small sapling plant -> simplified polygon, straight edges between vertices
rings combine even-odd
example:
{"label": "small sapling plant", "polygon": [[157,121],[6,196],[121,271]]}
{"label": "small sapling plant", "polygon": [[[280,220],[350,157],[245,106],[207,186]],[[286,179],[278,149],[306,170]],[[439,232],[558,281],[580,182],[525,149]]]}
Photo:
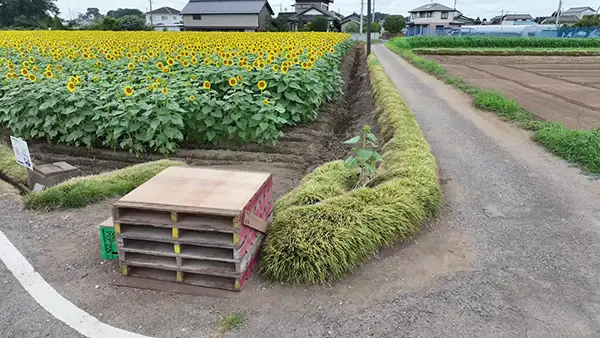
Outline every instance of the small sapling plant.
{"label": "small sapling plant", "polygon": [[344,144],[352,145],[352,155],[345,160],[344,164],[346,168],[357,168],[359,176],[355,188],[363,187],[369,184],[376,172],[377,162],[383,161],[381,155],[376,151],[377,145],[377,137],[371,132],[371,128],[366,124],[363,129],[363,136],[356,136],[344,142]]}

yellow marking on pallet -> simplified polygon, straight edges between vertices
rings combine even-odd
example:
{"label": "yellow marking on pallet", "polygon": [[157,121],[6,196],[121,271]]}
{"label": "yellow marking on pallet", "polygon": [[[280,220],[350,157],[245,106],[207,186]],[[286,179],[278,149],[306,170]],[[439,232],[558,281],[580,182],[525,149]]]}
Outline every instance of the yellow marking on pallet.
{"label": "yellow marking on pallet", "polygon": [[241,287],[240,283],[237,279],[235,282],[234,288],[237,290],[239,290]]}
{"label": "yellow marking on pallet", "polygon": [[171,216],[170,217],[172,222],[175,223],[178,221],[178,217],[177,212],[171,212]]}
{"label": "yellow marking on pallet", "polygon": [[179,282],[183,282],[183,273],[184,272],[178,271],[176,273],[176,280]]}
{"label": "yellow marking on pallet", "polygon": [[181,253],[181,249],[179,244],[174,244],[174,251],[176,254],[180,254]]}
{"label": "yellow marking on pallet", "polygon": [[179,233],[177,228],[172,228],[172,238],[177,239],[179,238]]}
{"label": "yellow marking on pallet", "polygon": [[121,232],[120,225],[119,223],[115,223],[114,226],[114,230],[116,234],[120,234]]}
{"label": "yellow marking on pallet", "polygon": [[235,233],[233,235],[233,244],[235,245],[239,244],[240,239],[239,234]]}
{"label": "yellow marking on pallet", "polygon": [[239,219],[236,215],[236,217],[234,217],[233,222],[233,227],[234,229],[238,229],[239,227]]}
{"label": "yellow marking on pallet", "polygon": [[128,274],[128,266],[124,264],[122,264],[121,267],[120,271],[122,275],[127,276]]}

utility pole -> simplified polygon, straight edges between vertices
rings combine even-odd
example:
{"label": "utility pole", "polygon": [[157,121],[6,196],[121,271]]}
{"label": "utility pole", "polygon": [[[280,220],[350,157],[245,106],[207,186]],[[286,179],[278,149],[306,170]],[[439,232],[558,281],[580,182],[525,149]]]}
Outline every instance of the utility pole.
{"label": "utility pole", "polygon": [[373,0],[373,11],[372,9],[373,13],[372,22],[375,22],[375,4],[376,0]]}
{"label": "utility pole", "polygon": [[366,51],[367,58],[371,53],[371,18],[372,14],[371,9],[371,0],[367,0],[367,53]]}
{"label": "utility pole", "polygon": [[[361,0],[361,4],[360,21],[360,33],[362,36],[363,32],[363,20],[364,4],[364,0]],[[367,0],[369,1],[371,0]]]}
{"label": "utility pole", "polygon": [[595,14],[596,14],[597,16],[600,11],[600,6],[599,6]]}
{"label": "utility pole", "polygon": [[559,19],[562,6],[563,1],[561,0],[559,0],[558,9],[556,15],[556,21],[555,21],[557,28],[559,24]]}
{"label": "utility pole", "polygon": [[153,22],[153,15],[152,10],[153,12],[152,5],[152,0],[149,0],[150,12],[150,19],[151,27],[154,27]]}
{"label": "utility pole", "polygon": [[457,0],[454,0],[454,5],[453,9],[456,9],[456,6]]}

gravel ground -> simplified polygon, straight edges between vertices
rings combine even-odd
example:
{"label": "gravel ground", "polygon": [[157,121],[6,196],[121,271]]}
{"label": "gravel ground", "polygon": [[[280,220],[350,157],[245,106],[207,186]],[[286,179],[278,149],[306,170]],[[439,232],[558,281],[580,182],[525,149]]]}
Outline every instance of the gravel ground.
{"label": "gravel ground", "polygon": [[[227,297],[198,297],[116,287],[110,283],[118,276],[113,263],[101,262],[89,248],[95,245],[95,224],[106,216],[110,201],[77,211],[42,214],[21,211],[14,195],[0,193],[0,227],[43,277],[71,302],[111,325],[156,337],[216,337],[220,318],[231,311],[246,311],[246,322],[243,327],[222,335],[228,337],[513,337],[517,336],[546,337],[597,337],[600,330],[599,260],[596,254],[600,245],[600,182],[591,180],[531,142],[527,133],[472,108],[468,98],[415,69],[380,45],[372,48],[416,116],[439,162],[447,205],[441,215],[411,240],[384,250],[340,283],[311,287],[274,285],[254,276],[242,293]],[[78,335],[39,308],[0,263],[1,300],[0,321],[3,337],[69,337]],[[64,242],[66,237],[72,239],[73,256],[70,261],[55,264],[50,248]]]}

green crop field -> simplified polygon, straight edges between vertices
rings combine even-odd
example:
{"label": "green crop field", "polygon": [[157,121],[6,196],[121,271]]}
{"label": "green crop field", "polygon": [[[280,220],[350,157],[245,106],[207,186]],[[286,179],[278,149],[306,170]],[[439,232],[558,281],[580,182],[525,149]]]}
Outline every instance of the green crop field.
{"label": "green crop field", "polygon": [[529,37],[499,37],[465,36],[455,37],[445,36],[416,36],[407,38],[395,39],[394,43],[403,48],[413,49],[416,48],[564,48],[600,48],[600,39],[586,38],[571,38],[567,39],[551,38]]}

